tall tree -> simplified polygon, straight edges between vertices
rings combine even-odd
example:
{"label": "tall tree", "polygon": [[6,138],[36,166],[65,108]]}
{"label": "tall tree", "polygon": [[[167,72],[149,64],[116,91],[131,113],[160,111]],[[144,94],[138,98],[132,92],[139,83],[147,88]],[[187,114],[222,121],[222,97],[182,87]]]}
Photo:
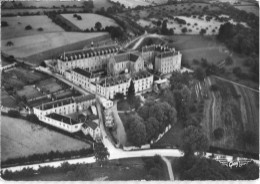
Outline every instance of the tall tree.
{"label": "tall tree", "polygon": [[202,152],[207,150],[209,146],[209,142],[207,138],[203,133],[201,129],[194,126],[188,126],[184,131],[182,135],[182,139],[181,150],[183,150],[186,156],[187,155],[193,155],[195,151],[196,152]]}
{"label": "tall tree", "polygon": [[99,162],[101,165],[101,167],[103,163],[107,160],[110,155],[106,147],[103,147],[105,146],[101,143],[95,143],[94,146],[94,156],[97,162]]}
{"label": "tall tree", "polygon": [[149,143],[152,139],[156,139],[158,137],[159,133],[160,124],[156,118],[152,117],[150,117],[146,122],[145,120],[146,132],[146,138]]}
{"label": "tall tree", "polygon": [[130,87],[129,85],[127,96],[127,100],[130,106],[133,106],[135,99],[135,89],[133,80],[130,81]]}
{"label": "tall tree", "polygon": [[146,141],[146,130],[145,125],[142,118],[140,116],[136,115],[132,115],[127,121],[126,128],[127,136],[129,141],[133,143],[135,146],[139,146],[143,145]]}
{"label": "tall tree", "polygon": [[100,31],[102,27],[102,24],[100,22],[96,22],[95,25],[95,29],[98,31]]}

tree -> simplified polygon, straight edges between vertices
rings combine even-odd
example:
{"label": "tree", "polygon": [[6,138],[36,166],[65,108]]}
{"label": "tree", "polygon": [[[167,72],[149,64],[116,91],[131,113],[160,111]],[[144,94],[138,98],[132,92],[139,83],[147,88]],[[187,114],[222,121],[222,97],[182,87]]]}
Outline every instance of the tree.
{"label": "tree", "polygon": [[203,81],[206,76],[205,71],[201,68],[196,68],[194,72],[194,77],[200,81]]}
{"label": "tree", "polygon": [[176,105],[175,102],[175,98],[173,92],[168,89],[163,91],[161,96],[161,100],[168,103],[173,107],[177,106]]}
{"label": "tree", "polygon": [[222,128],[219,128],[215,129],[213,133],[215,138],[215,139],[219,140],[223,137],[224,133],[224,129]]}
{"label": "tree", "polygon": [[185,155],[193,155],[195,151],[196,152],[200,152],[207,151],[207,150],[209,146],[209,142],[207,138],[203,133],[201,129],[194,126],[187,126],[189,127],[185,128],[183,133],[182,134],[182,141],[181,147],[180,149],[184,151]]}
{"label": "tree", "polygon": [[163,24],[162,23],[159,19],[156,24],[157,24],[158,28],[159,27]]}
{"label": "tree", "polygon": [[232,57],[228,56],[225,60],[225,64],[228,65],[232,65],[233,64],[233,60]]}
{"label": "tree", "polygon": [[185,27],[184,28],[183,27],[181,31],[183,31],[181,32],[185,34],[187,32],[187,28]]}
{"label": "tree", "polygon": [[144,124],[143,120],[140,116],[136,115],[131,115],[129,119],[127,120],[126,125],[126,131],[128,140],[136,146],[140,146],[144,144],[146,141],[146,128]]}
{"label": "tree", "polygon": [[167,22],[167,20],[164,20],[162,24],[161,33],[165,35],[169,34],[168,33]]}
{"label": "tree", "polygon": [[25,28],[25,30],[31,30],[32,28],[32,26],[31,25],[27,25]]}
{"label": "tree", "polygon": [[41,27],[36,30],[40,31],[43,31],[43,28]]}
{"label": "tree", "polygon": [[79,14],[77,17],[77,20],[82,20],[82,18]]}
{"label": "tree", "polygon": [[7,27],[8,25],[9,24],[5,21],[1,21],[1,27]]}
{"label": "tree", "polygon": [[146,139],[149,143],[152,139],[156,139],[159,135],[160,124],[156,118],[152,117],[149,118],[149,119],[145,121],[146,131]]}
{"label": "tree", "polygon": [[100,31],[102,27],[102,24],[100,22],[96,22],[95,25],[95,29],[98,31]]}
{"label": "tree", "polygon": [[215,84],[213,84],[210,86],[210,90],[214,92],[219,90],[219,86]]}
{"label": "tree", "polygon": [[170,81],[171,89],[173,90],[177,89],[181,89],[184,87],[182,86],[189,85],[190,78],[189,73],[185,72],[183,73],[177,72],[173,72],[171,78],[170,76]]}
{"label": "tree", "polygon": [[135,89],[133,80],[130,81],[130,87],[129,85],[127,96],[127,100],[130,106],[132,107],[134,103],[135,99]]}
{"label": "tree", "polygon": [[242,71],[240,67],[234,67],[233,69],[233,73],[237,76],[239,77],[241,75]]}
{"label": "tree", "polygon": [[105,146],[101,143],[95,143],[94,146],[94,156],[97,162],[99,162],[101,165],[101,167],[103,163],[107,160],[110,155],[106,147],[103,147]]}
{"label": "tree", "polygon": [[14,45],[12,41],[8,41],[6,44],[6,46],[13,46]]}
{"label": "tree", "polygon": [[20,117],[20,112],[15,110],[9,110],[8,113],[9,116],[16,118]]}
{"label": "tree", "polygon": [[200,31],[200,35],[202,35],[202,36],[206,34],[206,29],[201,29]]}

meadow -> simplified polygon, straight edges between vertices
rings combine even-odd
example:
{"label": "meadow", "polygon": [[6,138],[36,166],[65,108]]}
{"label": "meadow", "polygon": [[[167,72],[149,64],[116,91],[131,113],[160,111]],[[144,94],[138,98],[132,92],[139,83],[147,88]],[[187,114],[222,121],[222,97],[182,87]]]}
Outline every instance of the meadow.
{"label": "meadow", "polygon": [[96,22],[100,22],[102,24],[102,28],[104,28],[107,26],[118,26],[114,20],[103,16],[101,15],[89,13],[86,14],[82,13],[80,13],[76,14],[82,17],[82,20],[78,20],[77,18],[73,16],[75,14],[61,14],[62,16],[63,17],[73,24],[81,30],[89,29],[93,28],[95,31],[95,26]]}
{"label": "meadow", "polygon": [[[2,17],[1,21],[5,21],[9,24],[8,25],[7,27],[2,27],[1,32],[2,30],[2,40],[7,40],[13,38],[25,36],[30,36],[40,34],[55,32],[61,32],[64,30],[63,29],[54,23],[45,15],[41,15],[39,16],[26,16],[6,17]],[[31,25],[32,29],[30,30],[25,30],[26,25]],[[40,28],[44,29],[41,31],[37,30]]]}
{"label": "meadow", "polygon": [[[44,59],[49,59],[58,53],[60,54],[65,51],[73,50],[72,44],[77,44],[73,46],[75,47],[79,47],[83,48],[89,40],[93,40],[108,34],[106,33],[87,33],[65,32],[57,32],[53,33],[46,33],[35,35],[19,37],[6,40],[2,40],[2,50],[5,54],[12,55],[18,58],[26,58],[33,64],[38,65]],[[14,45],[12,46],[6,46],[7,41],[12,41]],[[27,58],[32,56],[36,56],[29,59]],[[59,49],[62,48],[62,50]]]}
{"label": "meadow", "polygon": [[29,122],[24,120],[20,119],[11,118],[6,116],[1,116],[1,161],[4,161],[9,158],[13,158],[31,155],[37,153],[47,153],[51,151],[59,151],[61,152],[73,150],[78,150],[84,148],[88,148],[91,146],[84,142],[71,138],[59,133]]}

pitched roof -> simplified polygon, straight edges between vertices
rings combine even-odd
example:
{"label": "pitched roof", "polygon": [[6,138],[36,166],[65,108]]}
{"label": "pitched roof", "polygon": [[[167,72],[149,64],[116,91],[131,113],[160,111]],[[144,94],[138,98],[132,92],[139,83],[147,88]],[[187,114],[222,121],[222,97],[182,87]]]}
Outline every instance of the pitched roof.
{"label": "pitched roof", "polygon": [[172,56],[177,55],[177,53],[173,51],[169,51],[167,52],[163,52],[157,55],[156,57],[163,58]]}
{"label": "pitched roof", "polygon": [[66,116],[61,115],[56,113],[52,113],[48,115],[45,116],[55,120],[60,121],[69,125],[73,125],[78,124],[80,123],[76,121],[71,118],[70,118]]}
{"label": "pitched roof", "polygon": [[63,54],[58,58],[65,62],[68,61],[74,60],[82,58],[86,58],[95,56],[100,55],[105,55],[111,53],[115,53],[119,51],[119,46],[114,45],[110,46],[106,46],[98,48],[82,50],[77,50],[69,52]]}
{"label": "pitched roof", "polygon": [[88,128],[89,127],[93,130],[95,130],[98,126],[98,124],[92,121],[88,121],[86,122],[81,126],[84,128]]}
{"label": "pitched roof", "polygon": [[128,61],[135,62],[136,62],[139,57],[140,56],[136,53],[122,53],[120,54],[119,54],[115,56],[114,57],[114,58],[117,63],[122,62]]}
{"label": "pitched roof", "polygon": [[71,71],[73,71],[88,78],[92,77],[91,76],[91,72],[88,71],[80,68],[75,68]]}

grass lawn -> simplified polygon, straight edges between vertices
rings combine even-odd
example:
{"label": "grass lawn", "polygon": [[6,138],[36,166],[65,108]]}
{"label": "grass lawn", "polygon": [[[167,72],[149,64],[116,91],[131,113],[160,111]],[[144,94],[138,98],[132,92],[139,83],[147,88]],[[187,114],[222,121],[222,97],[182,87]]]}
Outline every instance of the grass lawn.
{"label": "grass lawn", "polygon": [[118,111],[127,111],[131,109],[129,104],[128,104],[127,100],[123,100],[125,99],[118,101],[117,106]]}
{"label": "grass lawn", "polygon": [[[9,39],[18,37],[35,35],[39,34],[55,32],[63,32],[64,30],[60,27],[54,23],[45,15],[40,15],[38,16],[24,16],[6,17],[2,17],[2,21],[6,21],[9,25],[6,27],[2,27],[2,40],[7,40]],[[25,30],[26,25],[31,25],[32,29],[30,30]],[[43,27],[43,31],[38,31],[37,29],[41,27],[42,29]]]}
{"label": "grass lawn", "polygon": [[48,79],[39,81],[39,83],[35,84],[40,88],[46,91],[50,91],[48,92],[52,93],[63,89],[63,87],[59,82],[58,84],[55,78],[50,78]]}
{"label": "grass lawn", "polygon": [[[27,58],[30,62],[34,64],[38,64],[44,59],[50,58],[54,55],[60,54],[66,51],[76,49],[76,47],[82,45],[82,49],[88,40],[94,40],[106,35],[108,34],[103,32],[101,33],[87,33],[65,32],[55,32],[53,33],[46,33],[35,35],[26,36],[15,38],[2,40],[2,50],[5,54],[12,55],[18,58]],[[10,47],[6,46],[7,41],[12,41],[14,45]]]}
{"label": "grass lawn", "polygon": [[31,85],[27,85],[29,86],[24,86],[24,88],[18,91],[17,92],[18,96],[23,97],[21,96],[25,96],[27,99],[34,98],[41,96],[42,96],[42,93],[40,92]]}
{"label": "grass lawn", "polygon": [[82,20],[79,20],[75,17],[72,16],[75,14],[61,14],[62,16],[73,24],[77,27],[82,30],[89,29],[93,28],[94,30],[96,22],[100,22],[102,24],[102,28],[104,28],[107,26],[118,26],[116,22],[114,20],[101,15],[89,13],[78,13],[77,15],[81,16],[82,18]]}
{"label": "grass lawn", "polygon": [[5,116],[1,116],[1,162],[9,158],[13,158],[31,155],[37,153],[47,153],[51,151],[55,151],[57,150],[61,152],[66,151],[74,150],[78,150],[82,148],[87,148],[91,146],[86,143],[61,134],[56,132],[40,126],[21,119],[12,118]]}

